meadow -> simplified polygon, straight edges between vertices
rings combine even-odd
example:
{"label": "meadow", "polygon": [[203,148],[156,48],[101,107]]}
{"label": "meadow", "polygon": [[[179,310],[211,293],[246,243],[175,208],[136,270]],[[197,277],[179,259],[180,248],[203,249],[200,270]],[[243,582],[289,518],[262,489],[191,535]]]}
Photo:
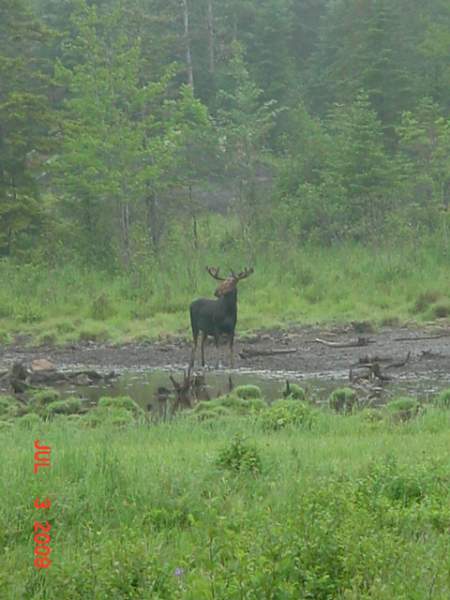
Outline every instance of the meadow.
{"label": "meadow", "polygon": [[[180,414],[169,422],[151,422],[139,416],[124,420],[125,399],[111,414],[113,400],[99,401],[102,419],[55,414],[49,419],[23,417],[4,421],[0,433],[2,464],[0,475],[0,597],[8,599],[25,598],[32,600],[91,599],[210,600],[308,598],[312,599],[441,600],[450,597],[450,466],[449,449],[450,415],[447,393],[442,401],[405,415],[405,399],[389,409],[358,411],[347,415],[313,407],[297,399],[282,400],[268,408],[258,398],[242,401],[231,396]],[[39,570],[34,567],[33,523],[39,519],[51,522],[51,567]],[[36,438],[51,446],[51,467],[33,474],[33,451]],[[37,511],[32,504],[36,498],[51,498],[51,508]]]}
{"label": "meadow", "polygon": [[173,335],[189,335],[188,305],[198,296],[212,297],[216,284],[206,272],[206,265],[220,266],[224,273],[231,268],[237,270],[254,265],[255,274],[240,285],[238,330],[242,332],[266,328],[286,328],[292,325],[367,320],[378,326],[410,322],[419,324],[448,316],[450,312],[450,297],[448,289],[450,270],[446,246],[441,238],[415,240],[413,236],[375,246],[354,243],[323,247],[262,240],[257,244],[243,241],[238,223],[234,219],[215,216],[199,222],[195,245],[189,228],[177,226],[167,239],[167,244],[157,257],[144,253],[130,271],[121,268],[105,270],[80,265],[70,260],[56,263],[52,266],[38,260],[29,264],[0,261],[0,277],[9,284],[0,289],[0,341],[7,344],[18,334],[28,334],[36,343],[61,343],[91,340],[121,342],[140,341]]}

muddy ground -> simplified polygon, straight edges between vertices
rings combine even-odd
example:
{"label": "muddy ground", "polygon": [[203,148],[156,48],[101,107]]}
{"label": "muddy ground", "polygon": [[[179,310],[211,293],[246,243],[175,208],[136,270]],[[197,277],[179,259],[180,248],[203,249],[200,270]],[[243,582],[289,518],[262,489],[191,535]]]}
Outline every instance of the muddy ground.
{"label": "muddy ground", "polygon": [[[235,345],[236,355],[235,367],[242,370],[289,371],[305,377],[319,377],[346,378],[350,366],[366,355],[390,358],[395,362],[401,362],[410,351],[410,360],[403,366],[389,370],[389,375],[413,380],[419,378],[450,380],[450,329],[436,324],[418,329],[404,327],[384,328],[374,332],[360,324],[327,328],[311,327],[292,328],[288,331],[264,331],[250,336],[238,338]],[[6,370],[15,361],[22,361],[28,366],[34,358],[46,358],[52,361],[58,369],[79,367],[110,371],[139,370],[161,367],[178,369],[187,367],[190,351],[190,341],[179,338],[172,338],[163,341],[117,345],[88,342],[59,347],[51,346],[28,346],[23,339],[9,346],[0,349],[0,370]],[[317,338],[339,344],[351,343],[359,337],[363,337],[373,342],[366,346],[349,348],[333,347],[317,342]],[[243,352],[264,352],[282,349],[297,349],[294,353],[257,356],[244,358],[239,355]],[[216,355],[212,342],[206,349],[206,357],[211,367],[215,365]],[[228,351],[223,345],[218,352],[224,366],[228,366]]]}

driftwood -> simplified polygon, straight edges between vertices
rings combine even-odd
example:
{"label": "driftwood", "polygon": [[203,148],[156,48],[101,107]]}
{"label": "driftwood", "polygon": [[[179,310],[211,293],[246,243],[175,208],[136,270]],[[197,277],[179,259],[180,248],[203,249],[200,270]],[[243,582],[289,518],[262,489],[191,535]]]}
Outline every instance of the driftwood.
{"label": "driftwood", "polygon": [[371,344],[375,343],[375,341],[367,338],[362,337],[358,337],[358,339],[353,341],[347,342],[333,342],[317,338],[313,341],[333,348],[343,348],[362,347]]}
{"label": "driftwood", "polygon": [[[377,379],[380,381],[387,381],[391,380],[391,377],[385,375],[381,372],[381,368],[378,362],[366,364],[350,367],[349,374],[349,379],[352,383],[356,380],[360,380],[364,379],[370,381]],[[354,368],[364,369],[364,372],[354,377],[353,371]]]}
{"label": "driftwood", "polygon": [[[183,372],[183,378],[182,382],[178,382],[171,374],[169,377],[173,385],[175,393],[175,398],[174,409],[183,408],[191,408],[200,395],[201,391],[206,390],[204,375],[200,375],[194,374],[192,377],[190,370]],[[207,395],[207,399],[209,399],[209,395]]]}
{"label": "driftwood", "polygon": [[22,394],[31,389],[35,386],[60,384],[66,382],[77,385],[90,385],[96,383],[102,382],[106,383],[118,376],[113,372],[104,375],[93,370],[83,370],[67,372],[60,372],[53,370],[43,371],[30,371],[20,362],[15,362],[7,374],[9,380],[9,384],[15,394]]}
{"label": "driftwood", "polygon": [[405,337],[394,338],[393,342],[394,341],[410,342],[426,340],[431,340],[438,339],[446,337],[450,337],[450,332],[442,332],[444,333],[433,335],[427,336]]}
{"label": "driftwood", "polygon": [[282,349],[278,349],[258,350],[244,348],[239,354],[242,359],[246,359],[254,357],[262,356],[266,356],[286,354],[292,354],[297,352],[299,350],[296,348]]}
{"label": "driftwood", "polygon": [[406,365],[409,361],[411,356],[411,352],[408,352],[407,356],[406,357],[403,361],[395,362],[388,365],[386,365],[385,369],[396,368],[400,368]]}
{"label": "driftwood", "polygon": [[[371,362],[361,362],[361,358],[358,363],[351,365],[349,372],[349,377],[350,381],[354,381],[353,369],[364,369],[365,373],[357,376],[356,379],[367,379],[371,381],[377,379],[380,381],[388,381],[392,379],[390,376],[384,374],[382,371],[378,360],[374,357]],[[406,358],[402,361],[393,362],[385,366],[384,370],[392,368],[400,368],[404,366],[408,363],[411,356],[411,352],[408,352]],[[364,360],[370,357],[364,357]]]}
{"label": "driftwood", "polygon": [[387,356],[371,355],[367,355],[359,358],[357,362],[351,365],[351,367],[353,367],[366,366],[375,362],[379,363],[386,362],[392,362],[394,358]]}

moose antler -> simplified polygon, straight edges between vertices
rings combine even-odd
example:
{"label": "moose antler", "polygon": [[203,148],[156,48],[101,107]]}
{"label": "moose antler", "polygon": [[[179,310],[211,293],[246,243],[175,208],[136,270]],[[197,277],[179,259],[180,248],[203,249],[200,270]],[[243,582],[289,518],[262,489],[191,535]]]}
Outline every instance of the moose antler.
{"label": "moose antler", "polygon": [[219,268],[211,267],[206,267],[206,269],[211,276],[216,279],[220,281],[224,281],[226,279],[219,277]]}
{"label": "moose antler", "polygon": [[244,271],[240,272],[238,275],[234,275],[234,278],[237,280],[235,281],[239,281],[246,278],[251,275],[254,271],[253,267],[251,268],[245,268]]}

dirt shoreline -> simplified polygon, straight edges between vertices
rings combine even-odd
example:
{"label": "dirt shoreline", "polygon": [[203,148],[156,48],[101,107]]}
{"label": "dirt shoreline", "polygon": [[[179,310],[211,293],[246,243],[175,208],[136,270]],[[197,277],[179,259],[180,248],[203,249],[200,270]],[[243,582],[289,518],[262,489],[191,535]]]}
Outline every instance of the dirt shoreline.
{"label": "dirt shoreline", "polygon": [[[406,365],[395,369],[395,376],[411,378],[428,376],[435,378],[450,378],[450,328],[436,325],[419,328],[391,327],[372,332],[358,333],[351,325],[331,327],[299,327],[284,331],[278,330],[261,332],[236,339],[236,369],[275,371],[294,371],[301,374],[326,376],[327,373],[348,372],[350,366],[365,356],[391,357],[393,361],[402,361],[410,351],[410,358]],[[22,341],[0,348],[0,370],[7,370],[15,360],[28,365],[36,358],[48,358],[58,368],[86,367],[101,370],[143,370],[153,368],[168,368],[179,369],[187,367],[190,351],[190,342],[180,338],[173,338],[164,341],[115,345],[89,342],[58,346],[28,346]],[[328,346],[316,341],[317,338],[340,344],[354,342],[360,336],[374,341],[367,346],[346,348]],[[298,349],[295,353],[256,356],[244,359],[238,355],[244,350],[255,352],[266,352],[275,349]],[[210,344],[205,351],[208,364],[215,365],[215,348]],[[227,349],[221,345],[219,355],[226,369],[228,358]],[[423,339],[432,336],[440,336],[433,339]]]}

